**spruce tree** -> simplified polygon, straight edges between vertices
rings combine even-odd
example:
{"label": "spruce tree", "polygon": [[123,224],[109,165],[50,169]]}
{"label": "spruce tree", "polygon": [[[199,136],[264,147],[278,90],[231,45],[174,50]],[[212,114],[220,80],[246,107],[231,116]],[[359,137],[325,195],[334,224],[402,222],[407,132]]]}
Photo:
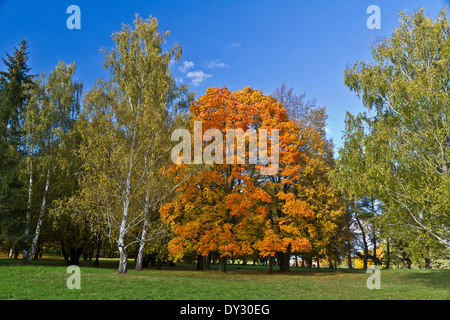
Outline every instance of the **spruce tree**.
{"label": "spruce tree", "polygon": [[4,238],[10,246],[16,249],[20,238],[22,225],[20,217],[24,211],[24,207],[22,199],[22,185],[19,176],[20,164],[24,154],[23,149],[24,134],[23,129],[23,112],[26,104],[29,98],[29,90],[33,83],[33,75],[29,74],[30,69],[27,64],[28,60],[27,44],[25,40],[22,40],[12,56],[6,53],[6,57],[2,60],[8,71],[0,72],[0,227],[0,237]]}

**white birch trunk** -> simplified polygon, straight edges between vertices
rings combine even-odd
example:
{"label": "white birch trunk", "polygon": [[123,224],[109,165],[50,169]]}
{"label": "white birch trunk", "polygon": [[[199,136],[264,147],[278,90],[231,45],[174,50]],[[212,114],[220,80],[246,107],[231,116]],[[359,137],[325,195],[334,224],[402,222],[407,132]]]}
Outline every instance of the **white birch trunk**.
{"label": "white birch trunk", "polygon": [[123,274],[127,272],[127,249],[125,245],[125,237],[127,226],[128,217],[129,209],[129,188],[130,182],[129,184],[129,179],[127,179],[126,196],[124,203],[123,214],[121,223],[119,231],[118,243],[118,247],[120,255],[118,273]]}
{"label": "white birch trunk", "polygon": [[123,204],[124,204],[123,211],[122,219],[119,231],[118,243],[118,247],[120,255],[118,273],[123,274],[127,272],[127,261],[128,255],[127,248],[125,244],[125,236],[127,232],[127,224],[128,220],[130,203],[131,199],[131,182],[133,166],[133,153],[135,145],[136,131],[134,131],[130,150],[128,171],[125,190],[125,194]]}
{"label": "white birch trunk", "polygon": [[135,270],[138,271],[142,271],[142,267],[143,257],[145,246],[147,231],[148,218],[146,214],[144,221],[141,235],[136,264]]}
{"label": "white birch trunk", "polygon": [[50,169],[48,169],[47,172],[46,182],[45,186],[44,193],[38,218],[37,224],[34,236],[31,245],[27,254],[25,262],[28,264],[30,264],[32,260],[37,242],[39,237],[44,213],[46,205],[46,198],[49,187],[50,179]]}
{"label": "white birch trunk", "polygon": [[119,265],[118,272],[119,274],[123,274],[127,273],[127,260],[128,256],[127,249],[123,244],[121,246],[119,243],[119,254],[120,252]]}
{"label": "white birch trunk", "polygon": [[118,243],[118,247],[120,255],[118,274],[122,274],[127,272],[127,249],[125,245],[125,237],[127,230],[127,225],[129,213],[130,200],[131,182],[132,160],[130,154],[129,165],[129,170],[126,183],[125,195],[122,219],[119,231]]}
{"label": "white birch trunk", "polygon": [[29,244],[28,242],[29,238],[30,225],[31,213],[32,195],[33,175],[33,163],[31,158],[30,157],[29,164],[30,168],[29,179],[28,194],[28,198],[26,216],[26,223],[24,239],[23,259],[26,261],[28,260]]}

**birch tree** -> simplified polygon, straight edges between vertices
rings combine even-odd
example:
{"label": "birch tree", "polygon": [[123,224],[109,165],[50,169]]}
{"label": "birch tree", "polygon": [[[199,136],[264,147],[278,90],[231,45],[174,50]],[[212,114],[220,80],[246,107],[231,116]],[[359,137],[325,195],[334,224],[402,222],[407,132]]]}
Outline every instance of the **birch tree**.
{"label": "birch tree", "polygon": [[[107,80],[99,79],[92,90],[86,93],[83,111],[80,120],[80,130],[83,142],[79,153],[84,163],[81,181],[82,194],[88,194],[87,190],[92,190],[96,193],[100,193],[104,197],[93,201],[81,196],[80,201],[90,201],[91,209],[102,215],[107,234],[117,247],[120,255],[118,273],[122,274],[127,272],[128,251],[130,246],[148,240],[147,234],[148,216],[158,201],[154,197],[155,183],[159,178],[160,170],[170,153],[170,131],[175,122],[173,116],[181,105],[178,94],[186,93],[186,88],[177,87],[170,71],[170,61],[179,59],[182,50],[178,44],[166,51],[162,49],[170,32],[159,31],[157,18],[144,19],[136,17],[133,26],[123,25],[122,30],[111,35],[116,45],[114,49],[104,51],[104,65],[110,76]],[[130,232],[139,226],[143,226],[142,237],[135,239]]]}
{"label": "birch tree", "polygon": [[449,98],[450,42],[450,30],[445,8],[435,20],[425,16],[424,10],[420,9],[409,16],[401,12],[401,23],[391,36],[373,45],[373,63],[358,62],[345,70],[345,83],[362,101],[368,112],[361,120],[367,129],[364,139],[360,139],[364,146],[368,165],[360,171],[365,177],[366,185],[372,187],[378,198],[384,200],[387,206],[385,223],[389,223],[402,233],[407,230],[410,242],[417,242],[418,238],[424,248],[434,241],[446,246],[450,245],[449,236],[450,170],[450,102]]}
{"label": "birch tree", "polygon": [[[60,61],[56,68],[47,76],[43,74],[37,82],[37,86],[33,91],[26,109],[25,120],[26,141],[28,153],[26,160],[28,164],[29,176],[25,239],[28,246],[24,249],[23,260],[27,265],[31,262],[41,231],[42,224],[48,204],[50,190],[55,181],[52,176],[61,169],[59,160],[63,143],[66,136],[77,118],[80,106],[81,90],[81,84],[71,79],[76,69],[75,63],[68,65]],[[30,230],[33,207],[38,207],[36,226],[33,235],[29,234]],[[41,197],[39,205],[33,206],[34,192]],[[33,179],[35,176],[41,183],[35,184]]]}

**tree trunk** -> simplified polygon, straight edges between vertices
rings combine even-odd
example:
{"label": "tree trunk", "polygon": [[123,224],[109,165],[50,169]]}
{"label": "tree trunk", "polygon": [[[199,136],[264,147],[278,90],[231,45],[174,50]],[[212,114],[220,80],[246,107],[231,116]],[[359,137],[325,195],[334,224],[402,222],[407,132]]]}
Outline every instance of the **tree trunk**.
{"label": "tree trunk", "polygon": [[390,268],[390,261],[391,259],[390,254],[390,250],[389,237],[388,237],[386,245],[386,263],[385,268],[388,269]]}
{"label": "tree trunk", "polygon": [[312,258],[311,256],[305,256],[305,259],[306,267],[311,268],[312,268],[312,261],[313,263]]}
{"label": "tree trunk", "polygon": [[127,179],[125,185],[124,195],[123,208],[122,220],[120,225],[118,241],[118,247],[120,256],[119,261],[118,273],[123,274],[127,272],[128,253],[127,249],[125,245],[125,237],[127,230],[127,225],[130,206],[131,196],[131,183],[133,163],[132,156],[132,151],[134,150],[135,142],[135,131],[133,134],[133,139],[131,147],[130,156],[128,162],[128,168]]}
{"label": "tree trunk", "polygon": [[47,169],[47,174],[45,188],[40,210],[34,237],[24,262],[27,264],[30,264],[34,254],[34,251],[36,247],[40,233],[43,217],[46,206],[46,197],[48,192],[50,180],[50,169]]}
{"label": "tree trunk", "polygon": [[328,259],[329,268],[333,269],[333,263],[331,259]]}
{"label": "tree trunk", "polygon": [[134,130],[133,135],[128,162],[128,169],[127,178],[125,182],[124,198],[123,203],[123,209],[122,220],[120,225],[118,241],[117,241],[119,252],[119,262],[118,273],[123,274],[127,273],[128,252],[127,248],[125,244],[125,236],[127,232],[127,226],[130,206],[131,196],[131,184],[133,165],[133,160],[132,156],[136,141],[136,130]]}
{"label": "tree trunk", "polygon": [[270,273],[274,272],[273,271],[274,259],[274,257],[270,255],[271,256],[268,256],[269,272]]}
{"label": "tree trunk", "polygon": [[99,259],[101,246],[101,242],[99,239],[97,243],[96,258],[94,262],[94,266],[98,266],[99,264]]}
{"label": "tree trunk", "polygon": [[67,253],[64,241],[61,241],[61,251],[65,261],[68,266],[71,265],[79,265],[79,260],[83,252],[83,248],[81,247],[76,248],[74,247],[69,247]]}
{"label": "tree trunk", "polygon": [[224,257],[220,257],[219,260],[219,272],[226,272],[227,261],[227,257],[226,256]]}
{"label": "tree trunk", "polygon": [[73,247],[70,247],[70,251],[69,264],[72,265],[79,265],[79,260],[83,252],[83,248],[81,247],[77,248]]}
{"label": "tree trunk", "polygon": [[65,248],[64,242],[62,239],[61,244],[61,252],[65,261],[67,265],[70,265],[69,258],[67,255]]}
{"label": "tree trunk", "polygon": [[363,267],[365,269],[367,269],[368,262],[368,258],[369,252],[365,234],[364,229],[360,222],[359,223],[359,219],[357,219],[357,222],[360,228],[362,234],[362,238],[364,247]]}
{"label": "tree trunk", "polygon": [[35,251],[34,255],[33,260],[38,260],[41,249],[41,245],[39,242],[38,244]]}
{"label": "tree trunk", "polygon": [[211,255],[210,252],[207,256],[203,256],[202,258],[203,266],[203,270],[210,270],[210,265]]}
{"label": "tree trunk", "polygon": [[430,269],[431,268],[430,263],[430,259],[429,257],[425,257],[425,267],[426,269]]}
{"label": "tree trunk", "polygon": [[[377,244],[376,235],[375,224],[373,220],[372,223],[372,230],[373,242],[374,250],[373,255],[374,265],[377,266]],[[374,202],[373,198],[371,201],[371,210],[373,217],[375,217]]]}
{"label": "tree trunk", "polygon": [[352,269],[353,268],[352,263],[351,250],[348,250],[347,257],[348,269]]}
{"label": "tree trunk", "polygon": [[147,268],[152,260],[153,258],[153,256],[149,254],[145,254],[143,258],[142,265],[143,268]]}
{"label": "tree trunk", "polygon": [[153,255],[150,261],[150,265],[153,267],[156,267],[157,259],[156,255]]}
{"label": "tree trunk", "polygon": [[368,251],[368,245],[366,240],[366,236],[364,230],[364,229],[358,217],[358,215],[356,211],[357,205],[356,207],[356,202],[355,205],[355,219],[360,229],[362,234],[362,238],[364,247],[364,264],[363,268],[366,269],[367,269]]}
{"label": "tree trunk", "polygon": [[31,214],[32,194],[33,176],[33,163],[31,157],[31,152],[29,152],[30,160],[29,159],[30,172],[29,176],[28,197],[26,213],[26,222],[24,238],[23,260],[24,263],[28,263],[29,241],[30,226]]}
{"label": "tree trunk", "polygon": [[138,252],[135,269],[137,271],[142,271],[142,265],[144,253],[146,237],[147,233],[147,227],[148,221],[147,216],[144,220],[141,236],[139,246]]}
{"label": "tree trunk", "polygon": [[145,201],[144,214],[144,218],[141,236],[140,239],[137,258],[135,270],[138,271],[142,271],[143,263],[142,265],[144,255],[144,251],[145,247],[147,233],[148,217],[150,198],[148,191],[146,194]]}
{"label": "tree trunk", "polygon": [[279,262],[280,272],[289,272],[290,270],[290,260],[291,252],[290,245],[289,245],[286,252],[279,252],[277,253],[277,257]]}
{"label": "tree trunk", "polygon": [[128,255],[127,248],[122,245],[119,245],[119,263],[118,272],[119,274],[123,274],[127,273],[127,265]]}
{"label": "tree trunk", "polygon": [[199,255],[198,253],[197,260],[196,270],[203,270],[203,265],[204,267],[203,261],[203,257],[200,253]]}
{"label": "tree trunk", "polygon": [[162,268],[162,263],[164,261],[160,258],[158,258],[156,262],[156,268],[157,270],[161,270]]}
{"label": "tree trunk", "polygon": [[129,207],[129,194],[131,183],[130,177],[127,180],[126,198],[124,202],[123,214],[121,223],[119,231],[118,245],[119,253],[119,262],[118,273],[121,274],[127,273],[128,252],[125,243],[125,237],[127,226]]}

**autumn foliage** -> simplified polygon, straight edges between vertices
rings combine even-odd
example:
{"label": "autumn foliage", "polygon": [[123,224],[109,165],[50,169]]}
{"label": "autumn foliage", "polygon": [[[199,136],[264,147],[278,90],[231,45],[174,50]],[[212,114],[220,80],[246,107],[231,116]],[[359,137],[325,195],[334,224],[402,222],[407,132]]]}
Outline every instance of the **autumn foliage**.
{"label": "autumn foliage", "polygon": [[[281,265],[288,269],[289,265],[289,257],[292,252],[308,252],[311,248],[310,241],[315,232],[312,222],[314,214],[301,191],[296,186],[301,179],[308,160],[305,150],[305,142],[300,138],[299,129],[295,122],[289,119],[285,108],[272,96],[267,96],[256,90],[248,88],[234,92],[224,88],[209,88],[206,94],[193,103],[190,108],[194,121],[202,121],[202,130],[219,129],[225,137],[227,129],[260,130],[258,129],[279,130],[279,168],[275,175],[262,175],[260,169],[266,165],[260,162],[239,164],[236,158],[235,164],[212,164],[181,186],[179,196],[161,209],[162,218],[171,225],[174,235],[169,244],[169,249],[174,257],[181,258],[184,254],[195,252],[204,256],[215,254],[228,258],[246,255],[277,256]],[[175,171],[185,171],[184,165],[177,165]],[[246,148],[247,160],[250,151]],[[202,147],[208,147],[206,141]]]}

